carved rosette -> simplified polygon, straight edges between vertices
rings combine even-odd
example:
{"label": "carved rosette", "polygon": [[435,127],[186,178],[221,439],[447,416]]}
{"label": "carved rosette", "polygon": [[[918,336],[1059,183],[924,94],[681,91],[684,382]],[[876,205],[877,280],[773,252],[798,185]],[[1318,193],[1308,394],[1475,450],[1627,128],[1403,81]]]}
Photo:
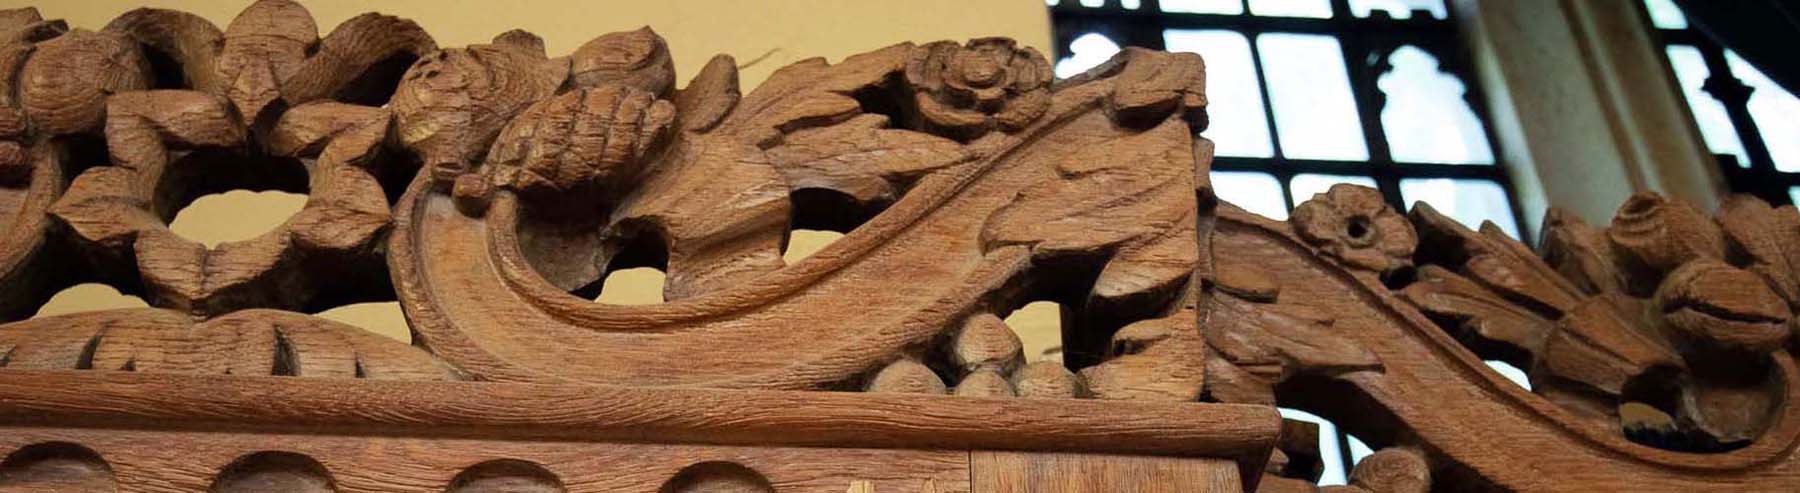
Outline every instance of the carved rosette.
{"label": "carved rosette", "polygon": [[921,122],[926,128],[955,136],[974,137],[993,129],[1011,132],[1020,130],[1044,114],[1050,106],[1051,66],[1042,54],[1029,47],[1019,48],[1013,40],[1001,38],[985,38],[970,41],[962,46],[950,41],[930,43],[915,50],[906,66],[905,78],[914,96]]}

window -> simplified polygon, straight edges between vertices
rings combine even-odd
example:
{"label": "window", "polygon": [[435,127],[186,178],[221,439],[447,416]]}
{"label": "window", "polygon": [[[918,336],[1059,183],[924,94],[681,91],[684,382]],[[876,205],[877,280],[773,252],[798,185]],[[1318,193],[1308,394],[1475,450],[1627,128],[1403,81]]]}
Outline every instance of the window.
{"label": "window", "polygon": [[[1069,77],[1099,64],[1126,46],[1200,53],[1206,59],[1209,127],[1201,133],[1217,143],[1211,183],[1222,199],[1253,212],[1283,220],[1294,206],[1340,182],[1375,187],[1397,208],[1420,200],[1473,228],[1488,220],[1516,238],[1521,233],[1507,175],[1497,161],[1479,89],[1469,83],[1470,65],[1444,0],[1048,0],[1054,25],[1057,77]],[[1284,415],[1321,423],[1321,442],[1327,468],[1319,484],[1341,484],[1354,461],[1367,453],[1367,447],[1322,419],[1299,411],[1284,410]]]}
{"label": "window", "polygon": [[1733,52],[1720,46],[1692,27],[1673,0],[1646,0],[1644,4],[1649,22],[1659,35],[1671,69],[1689,106],[1706,145],[1718,158],[1728,185],[1732,191],[1752,194],[1774,204],[1791,203],[1800,195],[1800,117],[1800,98],[1784,90]]}
{"label": "window", "polygon": [[1297,204],[1339,182],[1377,187],[1396,208],[1421,201],[1472,227],[1489,220],[1516,238],[1521,231],[1507,176],[1496,159],[1478,87],[1468,83],[1471,69],[1444,0],[1049,0],[1058,51],[1055,73],[1066,78],[1100,63],[1125,46],[1201,53],[1208,67],[1209,126],[1202,134],[1217,143],[1212,182],[1222,200],[1280,220]]}

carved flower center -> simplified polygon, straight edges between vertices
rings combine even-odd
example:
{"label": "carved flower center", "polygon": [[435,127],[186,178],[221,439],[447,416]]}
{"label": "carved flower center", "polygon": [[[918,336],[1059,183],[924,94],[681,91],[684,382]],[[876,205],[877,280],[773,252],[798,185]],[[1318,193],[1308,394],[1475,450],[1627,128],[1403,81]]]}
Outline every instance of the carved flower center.
{"label": "carved flower center", "polygon": [[1001,80],[1002,68],[992,57],[985,53],[963,53],[960,65],[962,78],[972,87],[988,87]]}
{"label": "carved flower center", "polygon": [[1374,240],[1373,228],[1369,217],[1360,216],[1353,216],[1347,219],[1344,233],[1348,244],[1352,246],[1361,247],[1367,246],[1373,244]]}

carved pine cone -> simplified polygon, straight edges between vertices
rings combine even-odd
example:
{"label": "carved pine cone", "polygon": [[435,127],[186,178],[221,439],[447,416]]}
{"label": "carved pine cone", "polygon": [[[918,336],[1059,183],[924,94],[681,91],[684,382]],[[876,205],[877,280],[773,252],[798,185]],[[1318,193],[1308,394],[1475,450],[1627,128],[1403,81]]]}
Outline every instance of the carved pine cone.
{"label": "carved pine cone", "polygon": [[1042,55],[1032,48],[1018,48],[1012,40],[1000,38],[975,39],[962,46],[946,40],[919,47],[909,61],[905,72],[908,83],[914,91],[920,115],[926,127],[969,138],[975,137],[997,127],[1005,131],[1021,129],[1044,114],[1050,105],[1049,88],[1053,76],[1050,65]]}
{"label": "carved pine cone", "polygon": [[1415,230],[1405,217],[1388,206],[1378,191],[1366,187],[1338,184],[1298,206],[1293,212],[1290,220],[1301,237],[1327,254],[1353,266],[1384,273],[1410,266],[1412,255],[1418,240]]}
{"label": "carved pine cone", "polygon": [[599,88],[573,91],[535,104],[523,112],[502,131],[486,161],[492,168],[494,184],[530,194],[580,189],[588,185],[617,186],[637,176],[644,166],[643,158],[662,142],[674,120],[674,106],[637,87],[620,84],[610,84]]}

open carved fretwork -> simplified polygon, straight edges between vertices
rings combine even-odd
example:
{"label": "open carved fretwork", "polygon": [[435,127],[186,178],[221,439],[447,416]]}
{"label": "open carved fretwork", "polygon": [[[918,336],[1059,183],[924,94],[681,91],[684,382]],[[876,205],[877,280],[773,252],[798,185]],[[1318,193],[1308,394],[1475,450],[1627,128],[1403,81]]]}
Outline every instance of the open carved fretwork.
{"label": "open carved fretwork", "polygon": [[[1793,359],[1796,269],[1791,259],[1800,236],[1800,214],[1740,195],[1721,204],[1716,219],[1690,205],[1647,193],[1630,198],[1609,227],[1591,227],[1563,211],[1550,211],[1536,252],[1487,223],[1473,230],[1420,203],[1407,216],[1389,208],[1375,190],[1342,184],[1300,205],[1285,224],[1222,206],[1211,244],[1215,289],[1203,330],[1209,350],[1206,397],[1217,401],[1277,404],[1317,411],[1381,450],[1413,450],[1411,460],[1384,459],[1368,473],[1394,468],[1431,471],[1436,489],[1696,491],[1718,489],[1780,490],[1792,483],[1797,463],[1790,454],[1796,438],[1796,369]],[[1311,489],[1300,481],[1319,472],[1274,462],[1264,487]],[[1531,390],[1512,384],[1482,363],[1497,359],[1526,370]]]}
{"label": "open carved fretwork", "polygon": [[[1604,229],[1552,211],[1537,252],[1489,227],[1469,229],[1422,205],[1404,215],[1367,188],[1336,186],[1277,222],[1216,202],[1210,186],[1202,57],[1129,49],[1088,73],[1054,82],[1045,55],[1005,39],[895,45],[835,62],[803,60],[744,91],[730,56],[717,56],[679,88],[667,44],[650,29],[600,35],[568,55],[551,57],[537,36],[513,30],[477,46],[441,48],[413,22],[374,13],[352,18],[323,36],[300,4],[259,0],[224,28],[177,10],[135,9],[97,31],[71,29],[25,8],[0,16],[0,318],[0,488],[102,490],[139,481],[182,489],[454,489],[528,485],[537,491],[701,488],[998,491],[1005,486],[1083,484],[1072,471],[1091,470],[1115,491],[1160,482],[1164,488],[1319,490],[1315,428],[1276,419],[1275,404],[1319,412],[1377,447],[1335,491],[1788,489],[1797,479],[1793,316],[1800,302],[1800,214],[1735,197],[1713,218],[1687,204],[1639,195]],[[306,191],[306,209],[262,237],[208,247],[169,231],[172,212],[197,195],[239,186]],[[388,297],[403,305],[415,347],[304,313],[327,302]],[[146,297],[152,307],[24,319],[51,291],[91,279]],[[1043,299],[1061,304],[1063,361],[1029,361],[1005,315]],[[594,303],[592,287],[623,266],[666,271],[661,304]],[[794,229],[836,229],[843,238],[800,260],[782,259]],[[1481,362],[1501,359],[1528,371],[1530,392],[1502,380]],[[1661,419],[1621,426],[1623,408]],[[254,450],[271,436],[286,440],[280,450]],[[169,439],[194,447],[144,449]]]}

